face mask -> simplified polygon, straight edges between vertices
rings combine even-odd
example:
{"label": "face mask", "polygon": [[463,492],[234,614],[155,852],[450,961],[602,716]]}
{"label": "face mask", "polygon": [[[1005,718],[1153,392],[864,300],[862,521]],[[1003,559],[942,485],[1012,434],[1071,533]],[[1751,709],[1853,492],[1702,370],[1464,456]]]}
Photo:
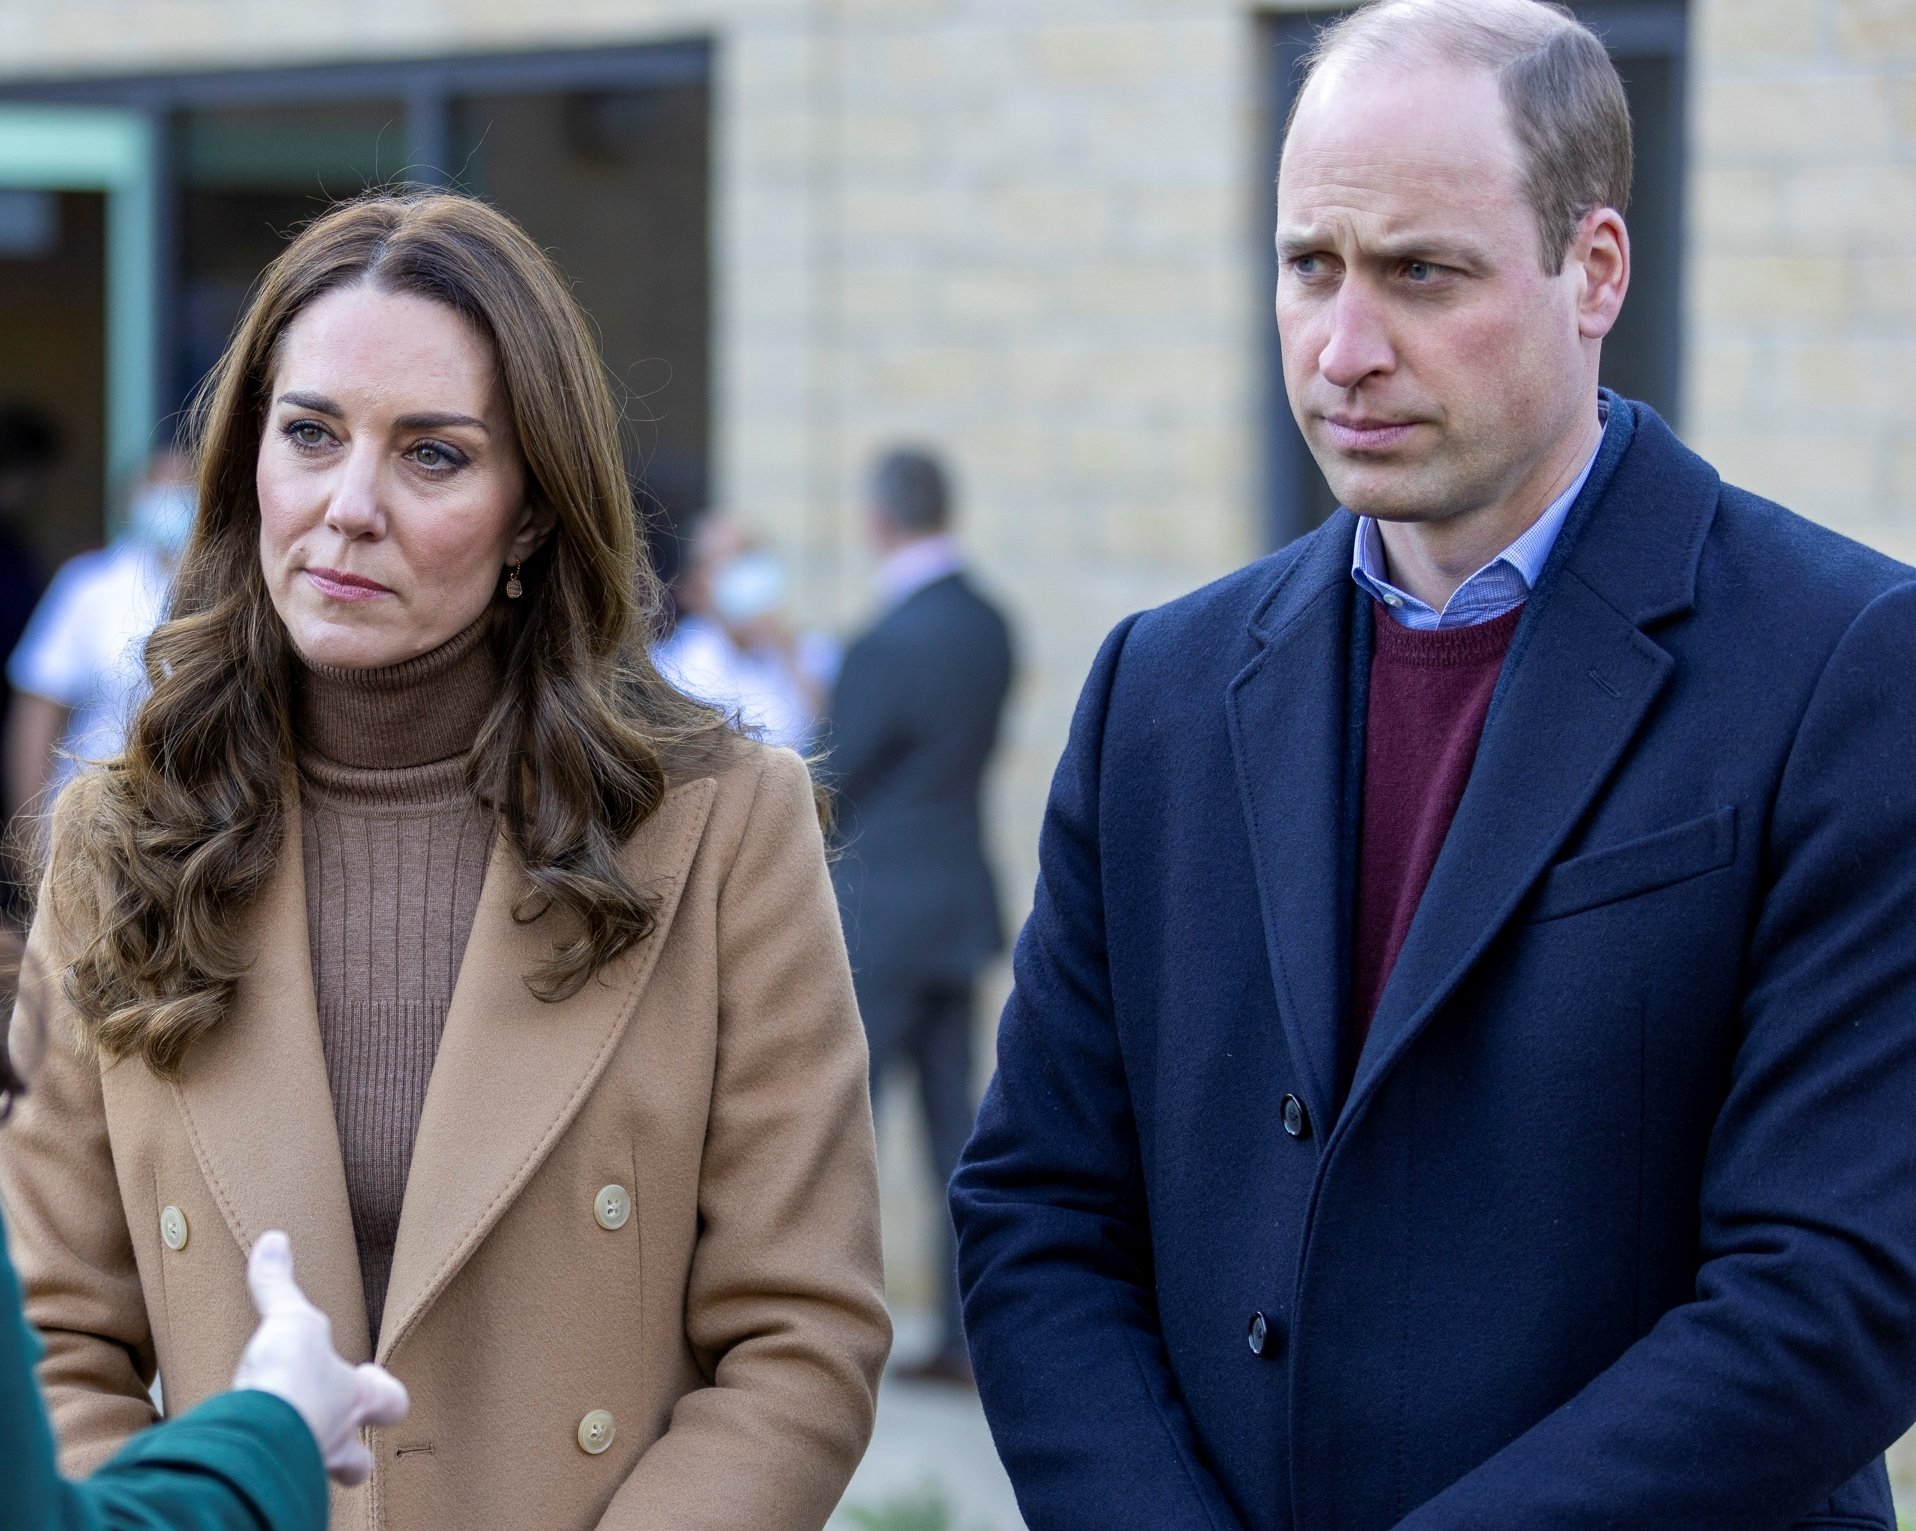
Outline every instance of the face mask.
{"label": "face mask", "polygon": [[128,509],[126,528],[130,539],[161,554],[174,555],[183,549],[191,533],[197,510],[195,493],[189,485],[171,483],[146,485],[133,498]]}
{"label": "face mask", "polygon": [[743,625],[779,610],[785,602],[786,584],[783,567],[774,555],[763,552],[748,552],[732,559],[722,566],[713,579],[712,592],[713,603],[721,618],[730,625]]}

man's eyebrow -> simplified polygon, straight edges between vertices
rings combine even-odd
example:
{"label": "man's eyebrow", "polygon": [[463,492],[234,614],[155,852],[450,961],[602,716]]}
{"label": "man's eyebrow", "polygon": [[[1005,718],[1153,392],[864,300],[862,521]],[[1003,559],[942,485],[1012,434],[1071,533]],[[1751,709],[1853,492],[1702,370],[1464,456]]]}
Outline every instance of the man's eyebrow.
{"label": "man's eyebrow", "polygon": [[[1412,233],[1381,238],[1364,243],[1360,251],[1365,256],[1386,261],[1423,260],[1445,265],[1480,266],[1489,264],[1489,258],[1479,246],[1453,236]],[[1280,257],[1291,258],[1324,248],[1333,237],[1324,229],[1305,227],[1278,230],[1275,243]]]}
{"label": "man's eyebrow", "polygon": [[[457,412],[428,411],[411,413],[400,417],[393,422],[396,428],[404,431],[473,428],[489,435],[491,431],[484,420]],[[327,396],[297,391],[288,391],[278,396],[278,403],[340,418],[345,412],[336,402]]]}
{"label": "man's eyebrow", "polygon": [[1489,264],[1489,258],[1482,248],[1464,239],[1446,235],[1413,234],[1387,237],[1373,241],[1367,252],[1383,260],[1421,260],[1450,265],[1479,266]]}

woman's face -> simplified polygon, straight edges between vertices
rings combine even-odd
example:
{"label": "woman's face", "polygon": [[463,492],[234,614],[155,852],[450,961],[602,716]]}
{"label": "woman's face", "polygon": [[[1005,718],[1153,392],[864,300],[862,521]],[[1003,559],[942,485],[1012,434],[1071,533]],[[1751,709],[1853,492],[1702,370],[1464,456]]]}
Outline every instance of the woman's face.
{"label": "woman's face", "polygon": [[430,651],[471,625],[498,595],[502,567],[531,554],[552,520],[527,504],[525,473],[488,341],[452,309],[427,299],[360,285],[330,292],[302,311],[282,337],[257,464],[261,559],[273,603],[297,650],[310,662],[350,668],[386,667]]}

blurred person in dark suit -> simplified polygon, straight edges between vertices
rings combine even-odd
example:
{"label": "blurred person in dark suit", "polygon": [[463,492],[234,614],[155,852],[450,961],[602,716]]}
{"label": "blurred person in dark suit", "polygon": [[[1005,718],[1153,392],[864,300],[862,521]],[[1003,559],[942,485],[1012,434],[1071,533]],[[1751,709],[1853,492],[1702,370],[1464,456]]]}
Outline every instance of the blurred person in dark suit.
{"label": "blurred person in dark suit", "polygon": [[[842,849],[833,871],[870,1047],[874,1089],[888,1064],[908,1060],[916,1070],[939,1187],[948,1183],[973,1122],[971,1023],[976,975],[1003,944],[1001,914],[983,843],[980,787],[996,743],[1014,665],[1006,619],[971,583],[950,528],[951,498],[946,472],[922,450],[893,450],[878,460],[870,481],[869,530],[879,554],[883,613],[846,653],[829,709],[829,749]],[[940,1332],[936,1351],[908,1374],[968,1384],[970,1376],[958,1313],[953,1236],[941,1210],[937,1251]]]}

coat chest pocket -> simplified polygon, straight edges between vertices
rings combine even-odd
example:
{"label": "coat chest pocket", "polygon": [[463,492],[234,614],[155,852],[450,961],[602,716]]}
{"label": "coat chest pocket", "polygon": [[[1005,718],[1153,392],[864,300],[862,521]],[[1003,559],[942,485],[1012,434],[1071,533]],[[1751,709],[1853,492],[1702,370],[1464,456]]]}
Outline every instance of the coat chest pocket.
{"label": "coat chest pocket", "polygon": [[1534,921],[1559,918],[1668,887],[1728,866],[1734,858],[1736,808],[1724,807],[1702,816],[1624,843],[1585,853],[1549,868],[1537,887],[1527,916]]}

